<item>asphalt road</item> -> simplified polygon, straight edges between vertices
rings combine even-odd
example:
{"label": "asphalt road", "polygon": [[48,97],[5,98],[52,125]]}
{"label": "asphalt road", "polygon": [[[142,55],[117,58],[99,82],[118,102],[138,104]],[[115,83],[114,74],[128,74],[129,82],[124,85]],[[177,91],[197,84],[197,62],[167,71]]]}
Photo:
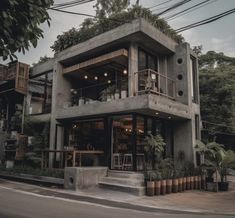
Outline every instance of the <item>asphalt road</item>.
{"label": "asphalt road", "polygon": [[84,202],[77,201],[68,199],[58,198],[54,196],[48,196],[32,193],[33,192],[24,191],[10,187],[5,183],[0,183],[0,218],[67,218],[90,218],[94,217],[101,218],[139,218],[137,217],[146,218],[160,217],[167,218],[178,218],[176,217],[185,218],[195,218],[199,217],[214,218],[225,217],[227,216],[205,215],[200,215],[179,213],[175,214],[171,212],[149,212],[119,208],[108,206],[104,206],[92,203]]}

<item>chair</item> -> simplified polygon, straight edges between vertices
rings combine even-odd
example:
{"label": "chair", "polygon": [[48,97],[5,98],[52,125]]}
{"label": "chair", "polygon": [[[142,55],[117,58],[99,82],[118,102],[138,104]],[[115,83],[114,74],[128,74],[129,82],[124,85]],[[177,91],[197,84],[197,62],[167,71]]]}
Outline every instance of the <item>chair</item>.
{"label": "chair", "polygon": [[132,170],[133,166],[133,159],[132,154],[124,154],[123,160],[123,164],[122,169],[125,170]]}
{"label": "chair", "polygon": [[122,169],[122,157],[120,153],[114,153],[113,156],[113,164],[112,165],[114,169]]}

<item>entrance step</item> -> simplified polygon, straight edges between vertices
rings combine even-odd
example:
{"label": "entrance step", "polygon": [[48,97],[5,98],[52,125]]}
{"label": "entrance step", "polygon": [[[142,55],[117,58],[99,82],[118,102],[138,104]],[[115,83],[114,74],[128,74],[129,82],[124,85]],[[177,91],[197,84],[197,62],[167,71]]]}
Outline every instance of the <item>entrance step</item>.
{"label": "entrance step", "polygon": [[108,189],[125,192],[139,196],[144,195],[145,193],[144,179],[144,175],[140,173],[130,172],[121,171],[117,171],[109,170],[107,176],[102,178],[99,182],[99,187],[103,188]]}

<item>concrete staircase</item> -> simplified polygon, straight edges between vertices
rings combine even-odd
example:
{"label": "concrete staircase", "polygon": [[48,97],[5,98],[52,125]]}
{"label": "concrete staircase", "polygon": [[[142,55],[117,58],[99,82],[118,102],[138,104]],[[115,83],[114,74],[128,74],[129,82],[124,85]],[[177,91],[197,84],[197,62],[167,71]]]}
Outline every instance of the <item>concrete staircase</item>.
{"label": "concrete staircase", "polygon": [[115,190],[129,193],[135,195],[140,196],[145,194],[144,177],[145,176],[141,173],[132,172],[124,171],[108,170],[107,176],[102,178],[99,182],[99,187],[107,189]]}

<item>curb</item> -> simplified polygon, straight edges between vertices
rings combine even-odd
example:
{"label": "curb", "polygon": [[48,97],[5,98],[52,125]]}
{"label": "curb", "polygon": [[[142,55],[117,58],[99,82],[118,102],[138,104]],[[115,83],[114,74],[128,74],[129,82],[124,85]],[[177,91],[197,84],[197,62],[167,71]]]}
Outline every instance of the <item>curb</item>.
{"label": "curb", "polygon": [[42,185],[47,187],[54,186],[58,187],[59,188],[63,188],[64,186],[64,179],[57,178],[51,177],[38,176],[25,174],[16,174],[12,175],[0,172],[0,178],[1,178],[14,181],[26,183],[36,185]]}

